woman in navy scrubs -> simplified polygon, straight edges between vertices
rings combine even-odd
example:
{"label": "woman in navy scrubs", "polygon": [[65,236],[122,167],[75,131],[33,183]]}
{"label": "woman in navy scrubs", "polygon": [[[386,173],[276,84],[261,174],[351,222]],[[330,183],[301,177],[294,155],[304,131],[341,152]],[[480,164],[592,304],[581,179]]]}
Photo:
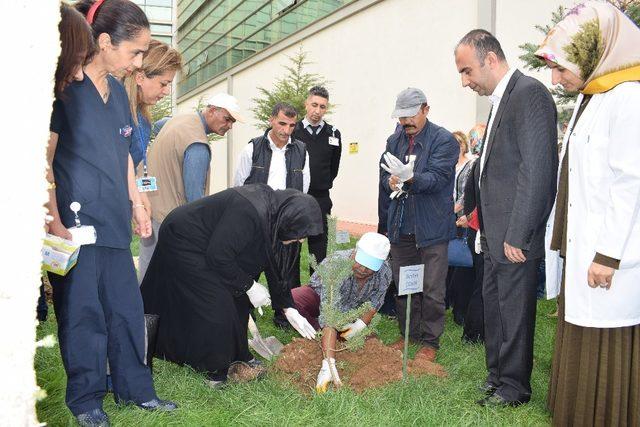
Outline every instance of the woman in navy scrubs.
{"label": "woman in navy scrubs", "polygon": [[[97,51],[84,70],[84,79],[70,84],[54,105],[51,129],[59,137],[52,165],[56,191],[49,206],[58,206],[52,214],[57,225],[50,224],[50,231],[56,234],[56,229],[74,227],[78,221],[84,226],[94,226],[96,234],[95,242],[88,241],[81,247],[77,265],[64,277],[51,275],[61,353],[67,376],[66,403],[81,426],[101,426],[110,425],[101,405],[106,391],[107,358],[111,369],[114,394],[117,402],[135,404],[144,409],[174,410],[177,406],[171,402],[159,400],[154,390],[150,371],[144,364],[144,322],[142,304],[130,250],[132,218],[137,233],[144,237],[150,234],[150,219],[142,204],[136,187],[132,161],[129,152],[131,142],[132,120],[125,88],[111,75],[139,67],[150,40],[149,22],[141,9],[129,0],[81,0],[75,7],[86,17],[92,29]],[[74,201],[81,205],[76,217],[69,207]]]}

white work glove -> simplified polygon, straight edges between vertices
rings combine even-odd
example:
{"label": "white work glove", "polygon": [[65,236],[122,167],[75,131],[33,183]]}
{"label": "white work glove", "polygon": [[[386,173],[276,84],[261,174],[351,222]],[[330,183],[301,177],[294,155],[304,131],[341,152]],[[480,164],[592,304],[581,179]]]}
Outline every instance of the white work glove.
{"label": "white work glove", "polygon": [[303,337],[309,339],[314,339],[316,332],[313,326],[294,308],[286,308],[283,310],[286,317],[289,322],[298,333]]}
{"label": "white work glove", "polygon": [[399,190],[396,190],[391,193],[389,197],[389,198],[393,200],[393,199],[401,197],[402,195],[406,193],[403,189],[403,185],[402,183],[399,187],[398,185]]}
{"label": "white work glove", "polygon": [[355,322],[346,324],[342,330],[340,334],[341,337],[347,340],[351,339],[354,336],[367,327],[366,323],[360,319],[357,319]]}
{"label": "white work glove", "polygon": [[402,163],[399,159],[392,155],[392,154],[388,152],[383,155],[383,157],[386,163],[381,163],[380,166],[386,171],[392,175],[397,176],[403,183],[413,178],[414,173],[413,172],[415,158],[411,158],[411,160],[406,164]]}
{"label": "white work glove", "polygon": [[257,308],[260,315],[263,315],[262,306],[271,304],[270,295],[266,287],[259,283],[254,281],[252,286],[246,293],[249,298],[252,305]]}
{"label": "white work glove", "polygon": [[331,370],[332,371],[335,378],[334,385],[339,388],[342,384],[339,377],[334,358],[325,358],[322,362],[322,366],[317,378],[316,391],[318,393],[324,393],[327,391],[329,384],[332,380]]}

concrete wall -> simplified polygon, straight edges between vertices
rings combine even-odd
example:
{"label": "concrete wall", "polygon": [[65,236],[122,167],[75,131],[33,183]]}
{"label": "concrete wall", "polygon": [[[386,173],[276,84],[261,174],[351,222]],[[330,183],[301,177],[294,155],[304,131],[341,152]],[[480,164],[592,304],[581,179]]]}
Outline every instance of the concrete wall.
{"label": "concrete wall", "polygon": [[[384,149],[386,139],[396,126],[390,115],[398,92],[409,86],[418,87],[425,91],[431,107],[429,119],[451,130],[467,131],[488,112],[486,99],[479,100],[473,91],[461,87],[453,56],[453,50],[457,42],[468,30],[478,27],[494,29],[512,66],[523,68],[517,57],[521,54],[518,45],[528,42],[541,41],[543,37],[533,26],[546,23],[560,2],[570,6],[571,0],[541,0],[534,2],[522,0],[466,0],[452,1],[430,0],[360,0],[349,7],[361,10],[318,31],[318,26],[326,25],[327,18],[308,31],[271,48],[248,66],[242,64],[228,73],[233,78],[232,91],[253,121],[250,110],[257,87],[268,87],[284,73],[282,66],[288,63],[287,55],[293,55],[301,46],[312,62],[307,71],[318,73],[330,81],[331,102],[335,105],[333,112],[327,119],[342,131],[344,147],[340,171],[333,188],[334,213],[344,220],[377,224],[378,160]],[[227,179],[235,169],[239,152],[246,143],[260,132],[252,121],[246,124],[235,124],[231,138],[230,153],[225,140],[213,144],[212,192],[227,188]],[[212,87],[179,103],[179,110],[191,110],[201,96],[227,90],[228,80],[221,80]],[[359,142],[358,154],[350,154],[348,147],[350,142]],[[544,72],[535,75],[548,84],[550,79]],[[231,161],[230,169],[226,163],[228,157]]]}

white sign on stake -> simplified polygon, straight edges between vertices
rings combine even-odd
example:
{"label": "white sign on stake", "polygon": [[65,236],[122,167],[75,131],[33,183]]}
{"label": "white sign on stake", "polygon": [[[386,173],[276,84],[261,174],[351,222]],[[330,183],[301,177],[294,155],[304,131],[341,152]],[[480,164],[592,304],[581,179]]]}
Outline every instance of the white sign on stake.
{"label": "white sign on stake", "polygon": [[400,267],[399,274],[399,282],[398,286],[399,290],[398,295],[406,295],[421,292],[423,291],[424,263],[423,264],[415,265]]}
{"label": "white sign on stake", "polygon": [[349,232],[344,230],[341,230],[336,232],[336,243],[339,244],[345,244],[350,242],[350,237]]}
{"label": "white sign on stake", "polygon": [[398,296],[407,295],[404,341],[403,362],[403,380],[406,380],[407,376],[408,347],[409,339],[409,329],[411,314],[411,297],[413,293],[423,292],[424,264],[415,265],[400,267],[399,273]]}

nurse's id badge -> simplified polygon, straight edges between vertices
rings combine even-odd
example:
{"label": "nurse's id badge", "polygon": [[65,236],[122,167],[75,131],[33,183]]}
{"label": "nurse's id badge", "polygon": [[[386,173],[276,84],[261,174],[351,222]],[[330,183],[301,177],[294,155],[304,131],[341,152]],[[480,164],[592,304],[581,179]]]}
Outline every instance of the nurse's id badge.
{"label": "nurse's id badge", "polygon": [[68,230],[71,234],[73,243],[80,245],[88,245],[95,244],[97,239],[97,235],[96,231],[94,227],[90,225],[82,225],[78,214],[81,208],[81,204],[77,202],[72,202],[70,205],[70,210],[74,213],[74,217],[75,227],[68,228]]}
{"label": "nurse's id badge", "polygon": [[146,176],[138,179],[136,181],[139,192],[150,192],[157,191],[158,187],[157,186],[156,177],[150,176]]}
{"label": "nurse's id badge", "polygon": [[339,142],[338,138],[331,136],[329,138],[328,136],[328,141],[329,145],[335,146],[339,146]]}
{"label": "nurse's id badge", "polygon": [[68,230],[72,236],[72,242],[79,245],[88,245],[95,244],[97,239],[97,235],[96,231],[94,227],[90,225],[86,225],[82,226],[79,226],[68,228]]}

